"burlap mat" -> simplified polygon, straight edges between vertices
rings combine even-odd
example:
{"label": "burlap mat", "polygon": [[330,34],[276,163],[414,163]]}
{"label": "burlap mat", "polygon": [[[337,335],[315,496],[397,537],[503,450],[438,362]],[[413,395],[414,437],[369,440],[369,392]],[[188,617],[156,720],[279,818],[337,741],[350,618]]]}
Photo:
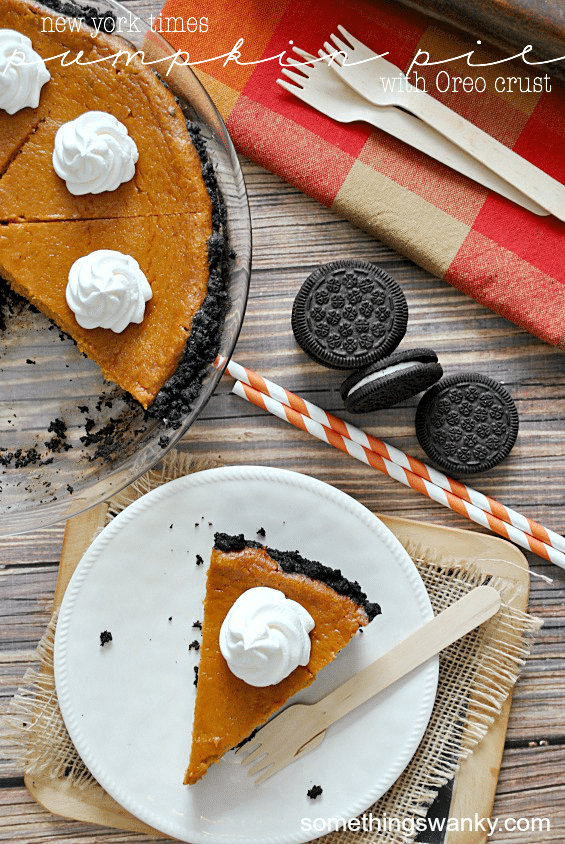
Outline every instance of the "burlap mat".
{"label": "burlap mat", "polygon": [[[394,785],[365,815],[371,822],[361,823],[361,830],[341,829],[323,837],[326,844],[370,844],[411,844],[417,833],[417,820],[424,818],[440,787],[454,777],[460,763],[482,739],[510,693],[526,659],[542,622],[510,606],[516,583],[486,576],[473,561],[445,559],[429,548],[407,547],[422,578],[435,612],[441,611],[476,586],[488,582],[500,591],[503,601],[501,609],[494,618],[447,649],[441,654],[438,693],[429,726],[413,759]],[[55,612],[38,647],[39,667],[28,670],[22,688],[12,702],[6,723],[5,737],[13,757],[18,759],[26,773],[64,779],[77,787],[96,783],[80,758],[65,728],[58,706],[53,673],[53,648],[56,620]],[[157,470],[152,470],[126,491],[111,500],[107,518],[108,522],[131,502],[162,483],[212,465],[193,462],[187,455],[171,452]],[[384,820],[379,831],[379,818]]]}

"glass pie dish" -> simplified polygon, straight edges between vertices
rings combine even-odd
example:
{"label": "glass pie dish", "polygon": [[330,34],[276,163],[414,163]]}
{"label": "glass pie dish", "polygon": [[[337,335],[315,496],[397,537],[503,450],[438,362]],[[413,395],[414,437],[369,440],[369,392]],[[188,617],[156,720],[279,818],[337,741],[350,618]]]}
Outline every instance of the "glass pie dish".
{"label": "glass pie dish", "polygon": [[[8,299],[1,312],[0,329],[0,537],[42,528],[82,512],[119,491],[157,462],[184,436],[212,394],[223,371],[209,363],[198,395],[180,421],[172,425],[151,415],[114,384],[105,380],[97,364],[84,356],[73,341],[27,303]],[[251,225],[245,185],[237,156],[219,113],[191,69],[172,64],[176,51],[151,26],[114,0],[95,0],[96,11],[129,23],[116,33],[155,66],[164,68],[162,75],[178,101],[187,119],[198,125],[212,163],[225,208],[225,230],[232,259],[227,263],[226,274],[229,302],[217,351],[224,358],[229,358],[237,341],[247,302],[251,257]],[[100,447],[109,430],[114,443],[108,450]],[[73,0],[75,6],[93,8],[89,1]]]}

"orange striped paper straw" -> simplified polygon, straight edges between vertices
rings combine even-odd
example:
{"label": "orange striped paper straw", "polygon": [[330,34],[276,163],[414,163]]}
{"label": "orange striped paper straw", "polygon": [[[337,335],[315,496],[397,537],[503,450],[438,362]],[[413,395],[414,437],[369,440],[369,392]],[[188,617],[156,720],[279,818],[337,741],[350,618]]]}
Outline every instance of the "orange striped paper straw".
{"label": "orange striped paper straw", "polygon": [[228,361],[226,371],[233,377],[328,427],[432,483],[472,504],[517,529],[565,553],[565,538],[527,517],[459,481],[451,478],[416,458],[409,455],[292,393],[257,374],[252,370],[233,361]]}
{"label": "orange striped paper straw", "polygon": [[[274,407],[269,411],[290,422],[369,464],[477,523],[556,564],[565,568],[565,538],[485,495],[460,482],[450,478],[422,462],[318,407],[233,361],[228,361],[226,368],[228,374],[266,397],[299,414],[300,418],[289,419],[284,410]],[[224,366],[225,359],[218,358],[216,366]],[[315,424],[309,425],[308,420],[322,426],[323,430],[317,429]],[[375,461],[376,456],[382,458],[382,462]],[[265,406],[256,400],[252,403]],[[360,448],[353,448],[350,443]]]}
{"label": "orange striped paper straw", "polygon": [[476,523],[536,554],[542,558],[565,568],[565,557],[564,553],[517,529],[490,513],[484,511],[467,501],[385,458],[381,455],[359,444],[326,426],[240,381],[236,381],[232,389],[233,393],[266,410],[270,413],[380,471]]}

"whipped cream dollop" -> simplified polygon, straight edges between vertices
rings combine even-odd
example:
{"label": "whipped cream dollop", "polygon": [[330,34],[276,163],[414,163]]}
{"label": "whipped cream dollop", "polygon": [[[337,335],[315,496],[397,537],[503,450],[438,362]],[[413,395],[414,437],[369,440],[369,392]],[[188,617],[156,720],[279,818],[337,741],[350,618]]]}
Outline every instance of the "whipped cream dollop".
{"label": "whipped cream dollop", "polygon": [[89,111],[59,127],[55,137],[52,159],[54,170],[66,183],[67,188],[72,195],[96,194],[117,189],[123,182],[129,181],[134,175],[136,163],[138,159],[138,150],[134,140],[129,135],[127,129],[114,115],[100,111]]}
{"label": "whipped cream dollop", "polygon": [[66,299],[78,322],[83,327],[89,329],[100,327],[110,329],[117,333],[123,331],[130,322],[139,323],[143,320],[146,302],[152,297],[151,287],[137,261],[132,257],[117,251],[102,249],[92,252],[76,260],[70,268],[66,290]]}
{"label": "whipped cream dollop", "polygon": [[11,29],[0,29],[0,108],[12,115],[24,107],[38,108],[42,86],[51,78],[43,59],[33,48],[31,40],[23,34]]}
{"label": "whipped cream dollop", "polygon": [[234,603],[228,612],[221,627],[219,639],[220,650],[233,674],[252,686],[262,687],[278,683],[286,677],[299,665],[305,665],[309,662],[311,645],[309,634],[315,624],[311,615],[299,603],[287,598],[281,591],[267,587],[254,587],[243,593]]}

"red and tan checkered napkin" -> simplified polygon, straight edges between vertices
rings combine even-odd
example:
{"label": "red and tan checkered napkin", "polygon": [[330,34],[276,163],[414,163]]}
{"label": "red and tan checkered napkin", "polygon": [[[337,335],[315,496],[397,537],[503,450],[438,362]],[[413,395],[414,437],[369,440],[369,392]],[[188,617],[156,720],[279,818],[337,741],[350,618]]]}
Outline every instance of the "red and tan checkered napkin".
{"label": "red and tan checkered napkin", "polygon": [[[378,53],[388,52],[388,58],[406,72],[418,50],[428,52],[431,63],[418,69],[428,92],[560,181],[565,182],[565,92],[556,81],[546,79],[544,66],[527,67],[521,58],[510,64],[502,54],[484,50],[476,41],[389,0],[271,0],[213,0],[167,0],[162,12],[161,31],[176,49],[186,50],[194,67],[223,116],[235,146],[243,154],[273,172],[470,296],[551,344],[565,347],[565,223],[530,213],[380,131],[361,123],[340,125],[303,104],[275,83],[280,74],[279,54],[290,51],[292,43],[315,54],[339,23]],[[455,77],[477,77],[476,91],[466,92]],[[470,67],[466,59],[436,63],[472,52],[471,63],[486,66]]]}

